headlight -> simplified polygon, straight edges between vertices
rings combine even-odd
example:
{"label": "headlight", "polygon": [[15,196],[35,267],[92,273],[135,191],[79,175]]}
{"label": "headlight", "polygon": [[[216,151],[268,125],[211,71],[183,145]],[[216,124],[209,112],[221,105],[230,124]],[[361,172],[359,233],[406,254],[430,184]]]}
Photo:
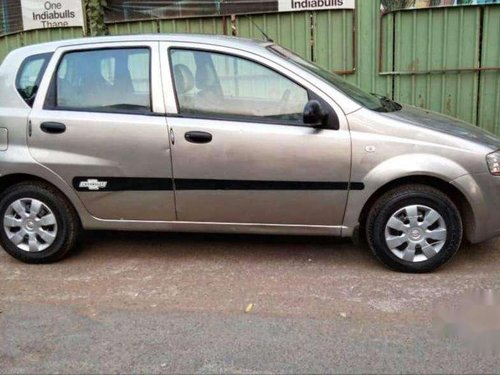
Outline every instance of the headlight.
{"label": "headlight", "polygon": [[498,151],[487,155],[486,160],[491,174],[496,176],[500,176],[500,151]]}

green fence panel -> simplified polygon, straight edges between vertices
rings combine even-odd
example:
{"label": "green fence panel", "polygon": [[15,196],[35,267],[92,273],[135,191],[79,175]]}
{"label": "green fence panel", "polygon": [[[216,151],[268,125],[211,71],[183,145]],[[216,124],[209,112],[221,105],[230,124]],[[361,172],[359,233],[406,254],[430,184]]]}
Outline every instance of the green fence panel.
{"label": "green fence panel", "polygon": [[353,34],[353,30],[355,26],[355,11],[341,10],[343,11],[328,11],[316,12],[312,13],[313,25],[314,62],[326,69],[334,71],[349,71],[353,69],[355,60],[353,54],[355,46]]}
{"label": "green fence panel", "polygon": [[[389,98],[393,98],[394,94],[394,77],[389,75],[382,75],[381,72],[391,70],[394,65],[394,44],[393,35],[395,14],[392,13],[380,18],[379,32],[380,32],[378,41],[377,54],[377,63],[376,74],[372,75],[377,82],[381,82],[376,87],[375,93],[376,92]],[[380,86],[384,87],[385,91],[378,89]],[[364,58],[368,58],[366,55]]]}
{"label": "green fence panel", "polygon": [[[479,125],[483,128],[500,135],[500,71],[482,71],[480,75],[479,110]],[[483,67],[500,67],[500,6],[489,6],[484,9],[483,37],[481,63]]]}
{"label": "green fence panel", "polygon": [[302,57],[311,60],[311,19],[309,12],[291,12],[289,13],[263,14],[259,15],[237,16],[235,22],[235,30],[237,36],[260,40],[264,39],[261,33],[255,25],[265,31],[267,35],[277,43],[295,52]]}
{"label": "green fence panel", "polygon": [[224,23],[226,23],[226,29],[227,27],[227,19],[222,17],[208,17],[206,18],[186,19],[164,20],[159,21],[159,30],[163,33],[185,33],[208,34],[224,34]]}
{"label": "green fence panel", "polygon": [[15,34],[11,35],[1,37],[0,48],[0,61],[4,61],[3,60],[8,54],[10,52],[15,49],[20,47],[23,45],[22,40],[22,34]]}
{"label": "green fence panel", "polygon": [[23,46],[40,43],[73,38],[79,38],[84,36],[82,28],[77,27],[73,28],[59,28],[39,30],[27,31],[15,34],[4,36],[0,38],[0,62],[4,59],[10,51]]}
{"label": "green fence panel", "polygon": [[54,28],[48,29],[27,31],[23,32],[23,45],[28,45],[59,40],[69,39],[76,38],[80,38],[84,36],[83,29],[78,27],[72,28]]}
{"label": "green fence panel", "polygon": [[[369,92],[373,92],[390,97],[392,96],[392,77],[380,76],[378,72],[379,51],[382,51],[386,63],[392,64],[392,34],[386,30],[390,24],[386,22],[380,26],[380,2],[376,0],[356,1],[356,28],[357,32],[356,49],[357,53],[356,72],[355,76],[348,76],[348,80]],[[379,39],[381,26],[383,26],[384,36],[383,45],[381,45]]]}
{"label": "green fence panel", "polygon": [[157,33],[158,29],[157,21],[139,21],[137,22],[132,22],[109,24],[108,27],[108,31],[110,35],[127,35],[134,34]]}
{"label": "green fence panel", "polygon": [[224,23],[228,24],[227,18],[218,17],[210,18],[195,18],[160,20],[154,20],[130,22],[111,24],[108,25],[109,35],[143,34],[146,33],[188,33],[211,34],[224,34]]}
{"label": "green fence panel", "polygon": [[394,71],[401,73],[395,76],[395,99],[402,102],[433,110],[474,123],[477,122],[478,79],[479,74],[475,72],[425,74],[430,70],[439,71],[445,69],[468,68],[475,68],[478,64],[480,45],[480,7],[437,8],[436,8],[437,9],[402,11],[395,14],[395,52]]}

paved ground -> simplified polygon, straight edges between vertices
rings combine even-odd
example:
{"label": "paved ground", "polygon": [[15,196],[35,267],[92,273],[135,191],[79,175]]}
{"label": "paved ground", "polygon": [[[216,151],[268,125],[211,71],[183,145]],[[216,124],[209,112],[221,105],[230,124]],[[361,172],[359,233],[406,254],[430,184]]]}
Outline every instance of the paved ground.
{"label": "paved ground", "polygon": [[[438,272],[425,275],[398,274],[381,267],[365,249],[355,247],[349,242],[325,238],[129,233],[88,233],[78,252],[64,262],[46,266],[28,266],[0,252],[0,373],[7,373],[129,373],[133,372],[152,373],[166,372],[187,373],[326,373],[397,372],[500,373],[500,240],[463,248],[450,264]],[[248,304],[253,304],[253,309],[245,314]]]}

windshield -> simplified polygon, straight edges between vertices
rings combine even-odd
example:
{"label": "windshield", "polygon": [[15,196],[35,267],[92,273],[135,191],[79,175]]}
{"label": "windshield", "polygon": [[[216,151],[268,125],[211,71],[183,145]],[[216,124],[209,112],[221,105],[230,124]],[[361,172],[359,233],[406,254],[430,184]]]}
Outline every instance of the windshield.
{"label": "windshield", "polygon": [[273,52],[279,55],[287,60],[300,66],[320,78],[331,84],[337,89],[359,104],[371,110],[382,112],[390,112],[400,110],[401,106],[395,102],[385,97],[379,95],[367,93],[356,86],[351,84],[339,76],[303,59],[287,49],[277,45],[267,47]]}

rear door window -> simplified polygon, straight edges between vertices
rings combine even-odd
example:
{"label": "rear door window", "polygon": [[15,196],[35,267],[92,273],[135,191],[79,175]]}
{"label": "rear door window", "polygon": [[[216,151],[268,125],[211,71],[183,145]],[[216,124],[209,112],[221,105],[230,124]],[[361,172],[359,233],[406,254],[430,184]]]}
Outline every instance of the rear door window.
{"label": "rear door window", "polygon": [[32,106],[36,96],[40,82],[42,78],[52,53],[45,53],[47,54],[42,54],[31,56],[25,59],[20,68],[16,80],[16,89],[25,102],[30,106]]}
{"label": "rear door window", "polygon": [[96,111],[103,112],[151,112],[150,75],[150,50],[146,48],[130,48],[128,49],[108,49],[85,51],[71,52],[64,55],[58,67],[55,85],[55,108],[60,109]]}

